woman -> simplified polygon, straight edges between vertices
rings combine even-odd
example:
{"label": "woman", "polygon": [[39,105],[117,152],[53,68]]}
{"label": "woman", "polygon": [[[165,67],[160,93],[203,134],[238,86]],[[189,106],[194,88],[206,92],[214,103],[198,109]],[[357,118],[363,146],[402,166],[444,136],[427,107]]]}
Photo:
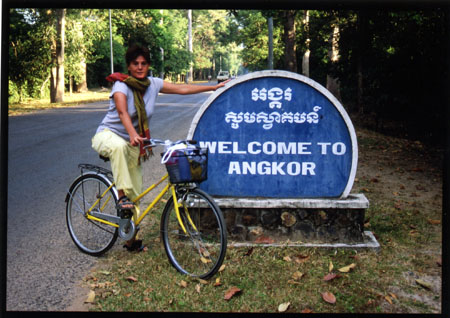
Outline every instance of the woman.
{"label": "woman", "polygon": [[[167,94],[194,94],[209,91],[213,91],[224,86],[226,82],[213,86],[206,86],[183,84],[173,84],[154,77],[147,77],[150,64],[150,54],[147,48],[135,45],[127,49],[126,60],[129,75],[114,73],[106,78],[110,81],[115,81],[110,96],[110,106],[106,115],[98,128],[96,133],[92,140],[92,147],[101,155],[110,159],[114,179],[119,196],[118,209],[125,211],[134,211],[135,221],[139,215],[139,208],[133,204],[132,200],[142,191],[142,174],[141,161],[148,159],[149,153],[143,149],[143,142],[146,138],[150,138],[149,122],[154,110],[156,98],[159,92]],[[133,238],[124,245],[128,250],[143,250],[142,241]]]}

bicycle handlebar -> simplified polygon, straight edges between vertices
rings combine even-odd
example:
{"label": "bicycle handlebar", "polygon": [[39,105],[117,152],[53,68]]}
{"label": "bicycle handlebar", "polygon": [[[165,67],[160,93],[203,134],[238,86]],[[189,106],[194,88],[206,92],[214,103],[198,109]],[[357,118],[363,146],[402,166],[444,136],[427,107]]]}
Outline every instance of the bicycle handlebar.
{"label": "bicycle handlebar", "polygon": [[183,143],[187,145],[188,144],[197,144],[197,141],[191,140],[180,140],[173,142],[169,140],[166,140],[164,141],[160,139],[156,139],[152,138],[150,139],[145,139],[144,142],[144,148],[149,148],[161,145],[163,146],[167,146],[169,147],[174,145]]}

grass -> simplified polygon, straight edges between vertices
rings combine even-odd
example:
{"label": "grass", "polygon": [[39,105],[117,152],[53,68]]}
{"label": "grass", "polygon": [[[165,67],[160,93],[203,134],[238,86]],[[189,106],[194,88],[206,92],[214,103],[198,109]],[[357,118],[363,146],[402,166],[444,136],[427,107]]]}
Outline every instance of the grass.
{"label": "grass", "polygon": [[[158,217],[157,213],[150,216],[151,228],[143,228],[143,240],[150,243],[148,251],[141,253],[131,253],[123,251],[109,252],[99,267],[85,279],[88,287],[95,291],[96,299],[90,310],[96,311],[209,312],[246,312],[277,313],[279,304],[290,303],[287,312],[344,313],[370,313],[385,312],[395,308],[395,312],[406,312],[429,313],[434,309],[425,303],[407,299],[400,300],[399,292],[416,293],[426,292],[422,287],[410,284],[401,277],[411,270],[419,272],[428,267],[436,267],[434,259],[425,254],[411,254],[413,250],[425,248],[431,242],[423,240],[432,225],[422,222],[415,224],[420,234],[412,235],[409,228],[404,226],[389,226],[388,217],[375,218],[373,228],[383,246],[381,252],[287,247],[229,247],[225,261],[225,269],[209,281],[202,281],[179,274],[169,264],[163,248],[159,242]],[[223,297],[230,287],[237,287],[242,291],[227,301]],[[368,214],[378,215],[382,209],[392,218],[392,211],[381,206],[373,206]],[[332,292],[336,298],[336,304],[326,303],[322,298],[323,292]],[[340,275],[331,281],[324,281],[324,276],[330,273],[330,262],[334,265],[331,272]],[[337,270],[352,263],[356,264],[355,268],[346,274]],[[292,276],[298,271],[304,275],[299,279]],[[415,220],[412,213],[405,225]],[[183,287],[181,281],[187,282],[187,286]],[[137,280],[130,280],[130,276]],[[220,285],[216,284],[218,278]]]}
{"label": "grass", "polygon": [[64,102],[60,103],[50,103],[49,98],[43,99],[30,99],[20,103],[8,104],[8,115],[11,116],[20,115],[37,111],[41,110],[50,109],[73,106],[82,104],[87,103],[108,100],[109,96],[109,91],[97,90],[92,90],[85,92],[81,93],[65,94],[64,98]]}

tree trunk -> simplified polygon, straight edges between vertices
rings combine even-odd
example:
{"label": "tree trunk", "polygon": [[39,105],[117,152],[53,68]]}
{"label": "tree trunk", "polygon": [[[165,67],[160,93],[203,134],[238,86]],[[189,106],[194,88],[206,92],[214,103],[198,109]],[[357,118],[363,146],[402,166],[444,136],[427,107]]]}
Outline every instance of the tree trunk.
{"label": "tree trunk", "polygon": [[75,91],[78,93],[85,92],[88,90],[87,83],[87,66],[85,62],[86,61],[81,61],[80,64],[81,67],[80,67],[83,71],[82,80],[80,83],[76,83],[75,86],[76,87]]}
{"label": "tree trunk", "polygon": [[367,40],[369,36],[367,31],[368,25],[368,20],[367,13],[363,11],[359,11],[357,19],[358,35],[357,64],[357,102],[356,109],[360,114],[364,114],[364,80],[363,82],[364,74],[364,57],[368,51],[368,40]]}
{"label": "tree trunk", "polygon": [[[333,27],[332,32],[330,36],[330,42],[331,44],[328,52],[328,56],[331,62],[332,67],[338,61],[339,57],[339,42],[338,44],[339,36],[339,26],[337,22]],[[326,86],[327,90],[331,92],[338,100],[341,100],[340,91],[340,87],[338,79],[331,76],[331,75],[327,74],[327,81]]]}
{"label": "tree trunk", "polygon": [[284,33],[285,53],[284,55],[285,69],[292,72],[297,72],[296,49],[296,37],[295,22],[296,10],[287,10],[286,13],[286,20],[284,26]]}
{"label": "tree trunk", "polygon": [[41,86],[40,91],[40,98],[42,98],[44,94],[44,90],[47,83],[50,79],[50,75],[48,75],[46,79]]}
{"label": "tree trunk", "polygon": [[302,61],[302,74],[307,77],[311,76],[310,75],[309,68],[310,46],[309,29],[309,11],[305,9],[304,14],[304,18],[303,22],[304,26],[304,30],[306,35],[306,50],[303,56]]}
{"label": "tree trunk", "polygon": [[[192,10],[188,10],[188,48],[190,53],[192,54],[193,52],[193,48],[192,29]],[[187,81],[188,82],[193,80],[193,68],[192,63],[191,61],[190,66]]]}
{"label": "tree trunk", "polygon": [[65,26],[65,15],[66,9],[56,9],[55,11],[57,16],[56,23],[56,39],[53,40],[54,50],[52,50],[52,55],[53,65],[51,72],[51,90],[50,95],[51,103],[63,102],[64,96],[64,48]]}
{"label": "tree trunk", "polygon": [[271,70],[273,69],[273,17],[269,17],[268,20],[268,25],[269,41],[268,45],[269,49],[268,56],[268,69]]}

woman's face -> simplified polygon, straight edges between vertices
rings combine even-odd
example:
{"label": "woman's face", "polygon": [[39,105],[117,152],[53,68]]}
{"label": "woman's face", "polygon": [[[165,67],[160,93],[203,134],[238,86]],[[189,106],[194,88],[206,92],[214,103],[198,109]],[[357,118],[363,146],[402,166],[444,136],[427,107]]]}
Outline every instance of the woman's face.
{"label": "woman's face", "polygon": [[128,72],[129,70],[130,75],[138,79],[143,79],[147,76],[149,68],[149,64],[145,59],[143,56],[138,56],[135,60],[131,61],[131,62],[128,67]]}

